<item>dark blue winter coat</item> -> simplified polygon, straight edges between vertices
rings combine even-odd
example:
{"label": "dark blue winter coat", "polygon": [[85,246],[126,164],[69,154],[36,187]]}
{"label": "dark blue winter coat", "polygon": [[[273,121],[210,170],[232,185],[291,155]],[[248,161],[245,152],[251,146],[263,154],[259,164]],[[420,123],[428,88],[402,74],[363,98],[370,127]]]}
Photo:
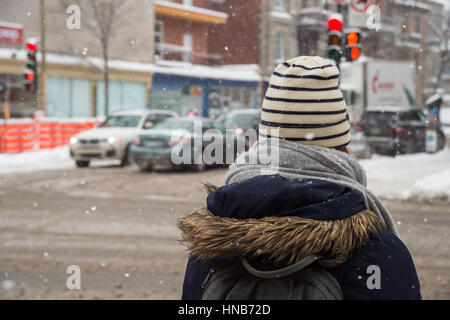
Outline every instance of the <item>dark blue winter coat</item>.
{"label": "dark blue winter coat", "polygon": [[[338,221],[364,212],[365,208],[362,196],[359,192],[339,184],[317,179],[289,179],[276,175],[266,176],[262,175],[240,182],[224,186],[209,194],[207,200],[207,210],[218,218],[253,219],[263,219],[267,217],[295,217],[320,221]],[[381,228],[379,232],[370,236],[360,249],[356,250],[349,255],[345,263],[327,269],[336,279],[340,285],[345,299],[421,299],[420,287],[414,264],[409,251],[399,238],[385,228]],[[205,261],[205,256],[200,258],[193,256],[188,260],[183,287],[182,299],[191,300],[201,299],[203,291],[202,284],[210,269],[234,261],[224,254],[225,259],[214,257]],[[366,283],[373,271],[368,267],[373,265],[378,266],[380,273],[380,288],[369,288]],[[218,232],[218,238],[223,236]]]}

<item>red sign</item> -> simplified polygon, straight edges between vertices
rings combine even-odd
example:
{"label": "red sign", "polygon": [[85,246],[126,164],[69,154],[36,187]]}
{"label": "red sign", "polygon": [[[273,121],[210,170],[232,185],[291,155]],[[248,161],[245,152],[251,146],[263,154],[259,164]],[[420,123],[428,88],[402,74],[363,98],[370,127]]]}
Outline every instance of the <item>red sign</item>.
{"label": "red sign", "polygon": [[23,40],[23,28],[19,25],[4,23],[0,22],[0,42],[4,42],[20,44]]}
{"label": "red sign", "polygon": [[351,0],[351,8],[356,11],[362,13],[366,12],[367,8],[373,4],[374,2],[374,0]]}
{"label": "red sign", "polygon": [[380,82],[379,79],[378,75],[377,75],[372,78],[372,90],[374,94],[378,94],[378,90],[393,90],[395,86],[394,82]]}

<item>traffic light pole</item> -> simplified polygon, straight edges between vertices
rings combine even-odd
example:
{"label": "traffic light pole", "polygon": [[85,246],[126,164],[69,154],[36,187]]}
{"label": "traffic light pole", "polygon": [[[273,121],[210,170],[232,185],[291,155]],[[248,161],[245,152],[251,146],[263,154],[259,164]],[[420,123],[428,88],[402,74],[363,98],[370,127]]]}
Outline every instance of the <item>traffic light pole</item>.
{"label": "traffic light pole", "polygon": [[40,0],[40,42],[41,62],[39,70],[39,74],[38,81],[39,82],[38,89],[38,109],[41,110],[46,111],[46,31],[45,4],[45,0]]}

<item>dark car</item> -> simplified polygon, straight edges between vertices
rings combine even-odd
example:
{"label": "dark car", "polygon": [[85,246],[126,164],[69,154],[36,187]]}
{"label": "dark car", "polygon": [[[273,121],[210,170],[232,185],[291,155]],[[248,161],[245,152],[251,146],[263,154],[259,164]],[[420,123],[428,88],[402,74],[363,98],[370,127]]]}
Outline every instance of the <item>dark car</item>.
{"label": "dark car", "polygon": [[257,109],[251,108],[253,109],[238,109],[231,111],[217,119],[217,123],[221,126],[226,129],[234,129],[238,132],[243,131],[250,129],[258,130],[258,128],[261,116],[261,109]]}
{"label": "dark car", "polygon": [[[382,107],[378,108],[368,108],[364,113],[355,129],[359,131],[363,131],[372,151],[377,153],[390,155],[415,153],[420,152],[425,152],[426,136],[426,131],[427,127],[426,118],[422,111],[409,108]],[[445,139],[442,130],[438,130],[438,149],[443,149]]]}
{"label": "dark car", "polygon": [[[259,127],[259,123],[261,118],[261,109],[250,108],[252,109],[237,109],[229,112],[216,120],[217,125],[223,130],[236,136],[241,136],[245,138],[247,150],[249,146],[249,137],[253,137],[256,142]],[[249,129],[254,130],[250,133]]]}
{"label": "dark car", "polygon": [[[150,171],[156,165],[161,165],[170,166],[176,168],[189,167],[193,168],[197,171],[202,171],[209,165],[218,165],[229,164],[235,160],[237,153],[237,141],[236,137],[227,137],[223,129],[216,126],[213,120],[208,118],[194,117],[182,117],[167,120],[154,126],[152,129],[145,132],[141,132],[130,147],[130,160],[136,164],[143,171]],[[215,142],[223,156],[218,153],[216,158]],[[234,143],[232,149],[230,141]],[[183,158],[182,162],[178,161]]]}

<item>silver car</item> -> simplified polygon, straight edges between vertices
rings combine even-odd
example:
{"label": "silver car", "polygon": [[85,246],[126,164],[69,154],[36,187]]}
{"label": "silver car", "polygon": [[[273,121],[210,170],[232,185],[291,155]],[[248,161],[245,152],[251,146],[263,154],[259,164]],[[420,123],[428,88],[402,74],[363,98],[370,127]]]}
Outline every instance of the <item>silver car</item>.
{"label": "silver car", "polygon": [[122,165],[128,164],[128,150],[132,141],[138,134],[144,130],[151,129],[154,125],[167,119],[179,116],[176,112],[164,110],[150,110],[127,111],[117,112],[107,117],[105,121],[96,128],[84,131],[71,138],[70,143],[70,155],[75,161],[77,167],[85,167],[89,166],[90,161],[94,159],[111,159],[120,160]]}

